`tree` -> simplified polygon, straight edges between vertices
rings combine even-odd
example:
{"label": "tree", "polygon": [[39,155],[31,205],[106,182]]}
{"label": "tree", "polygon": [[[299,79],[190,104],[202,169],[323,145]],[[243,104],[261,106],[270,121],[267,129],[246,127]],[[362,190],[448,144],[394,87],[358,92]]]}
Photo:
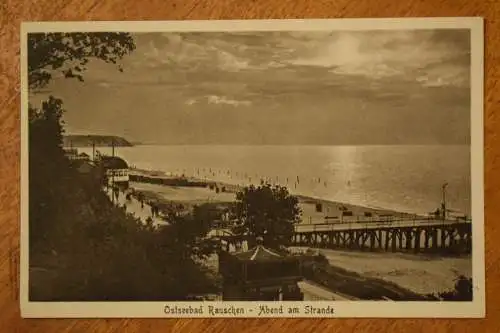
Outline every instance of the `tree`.
{"label": "tree", "polygon": [[236,195],[235,213],[236,217],[239,222],[233,229],[234,233],[240,235],[244,234],[249,235],[253,238],[260,236],[264,237],[264,243],[268,246],[276,248],[287,244],[294,231],[294,225],[300,221],[301,211],[296,197],[291,195],[286,187],[278,186],[273,186],[268,184],[257,187],[253,186],[246,187]]}
{"label": "tree", "polygon": [[208,205],[202,205],[200,206],[195,206],[192,212],[184,215],[180,215],[173,212],[168,216],[169,225],[165,226],[161,229],[162,238],[162,242],[165,247],[165,251],[176,252],[177,257],[187,260],[193,256],[199,259],[204,259],[216,250],[217,244],[214,240],[207,237],[207,234],[211,231],[214,218],[212,211]]}
{"label": "tree", "polygon": [[30,242],[32,245],[39,240],[44,239],[51,230],[48,224],[52,222],[59,201],[57,190],[59,189],[60,179],[63,175],[65,171],[65,159],[61,146],[63,129],[62,128],[61,119],[63,111],[62,106],[62,101],[51,96],[47,101],[42,103],[42,109],[37,109],[30,106],[29,111],[30,128],[29,135],[29,167],[30,227]]}
{"label": "tree", "polygon": [[[66,168],[62,146],[63,124],[62,118],[64,111],[61,100],[51,96],[43,103],[40,109],[29,105],[29,148],[30,204],[30,231],[30,241],[46,239],[46,235],[49,231],[48,223],[54,219],[53,214],[61,208],[61,201],[56,197],[65,192],[57,193],[63,186],[62,181]],[[132,37],[125,33],[30,33],[27,40],[28,60],[28,81],[30,90],[43,87],[47,85],[55,72],[60,71],[67,77],[83,80],[82,74],[86,69],[86,65],[92,57],[106,62],[115,63],[126,54],[132,51],[135,47]]]}
{"label": "tree", "polygon": [[[76,78],[83,82],[83,74],[90,59],[95,58],[110,63],[115,64],[127,54],[135,49],[135,44],[131,35],[127,33],[96,32],[92,33],[30,33],[28,36],[28,80],[30,89],[40,88],[46,86],[50,81],[54,72],[58,71],[64,74],[68,78]],[[123,70],[118,64],[118,68],[121,72]]]}

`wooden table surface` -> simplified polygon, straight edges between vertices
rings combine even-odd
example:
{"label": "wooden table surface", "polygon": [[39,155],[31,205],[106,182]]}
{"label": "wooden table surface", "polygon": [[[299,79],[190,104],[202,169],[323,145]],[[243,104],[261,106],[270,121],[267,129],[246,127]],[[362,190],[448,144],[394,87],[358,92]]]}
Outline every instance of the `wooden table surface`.
{"label": "wooden table surface", "polygon": [[[500,129],[500,92],[497,87],[500,34],[500,1],[488,0],[378,0],[374,1],[362,0],[311,0],[307,1],[277,0],[142,0],[113,0],[109,1],[89,0],[0,0],[0,120],[1,124],[0,177],[0,254],[0,332],[163,332],[263,332],[270,333],[287,332],[291,333],[322,332],[456,332],[500,332],[500,248],[494,246],[500,239],[499,222],[495,219],[500,216],[500,194],[496,191],[500,186],[500,174],[497,169],[500,162],[500,137],[497,133]],[[486,278],[487,318],[466,320],[394,319],[204,319],[183,320],[165,319],[60,320],[50,319],[21,319],[17,295],[16,258],[19,240],[19,150],[20,138],[19,115],[20,106],[19,81],[19,30],[21,21],[145,20],[230,19],[330,18],[353,17],[409,17],[431,16],[481,16],[485,18],[486,51],[485,72],[485,140]]]}

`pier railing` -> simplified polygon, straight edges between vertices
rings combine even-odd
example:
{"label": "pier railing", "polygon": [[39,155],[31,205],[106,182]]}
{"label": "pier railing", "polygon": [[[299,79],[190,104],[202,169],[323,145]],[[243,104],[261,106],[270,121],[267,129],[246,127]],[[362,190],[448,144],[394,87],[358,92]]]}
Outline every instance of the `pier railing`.
{"label": "pier railing", "polygon": [[463,224],[471,223],[471,220],[467,219],[446,219],[446,220],[433,217],[411,217],[409,218],[403,218],[383,219],[359,221],[353,220],[340,222],[301,224],[295,225],[295,232],[299,233],[304,232],[324,231],[347,230],[369,229],[388,228],[419,227],[417,226],[446,225],[451,225],[460,223]]}
{"label": "pier railing", "polygon": [[[354,220],[350,221],[331,223],[299,224],[295,225],[295,233],[321,232],[330,231],[357,230],[368,229],[395,228],[422,227],[429,226],[441,226],[461,224],[470,224],[472,220],[466,219],[438,219],[431,217],[419,217],[417,218],[404,218],[384,219],[364,221],[363,222]],[[231,235],[230,225],[226,224],[227,225],[217,224],[212,231],[213,235],[222,236],[226,236]]]}

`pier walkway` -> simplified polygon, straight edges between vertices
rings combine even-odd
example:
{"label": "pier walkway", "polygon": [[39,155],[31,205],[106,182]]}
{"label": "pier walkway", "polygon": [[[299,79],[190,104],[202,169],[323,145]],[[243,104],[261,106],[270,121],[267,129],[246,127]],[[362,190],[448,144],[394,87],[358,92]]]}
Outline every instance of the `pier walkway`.
{"label": "pier walkway", "polygon": [[[290,246],[300,246],[320,248],[371,251],[410,252],[430,252],[439,253],[449,252],[470,254],[472,250],[472,222],[466,221],[427,219],[403,219],[388,221],[377,221],[358,223],[318,224],[304,225],[300,224],[295,227],[295,231],[290,240]],[[213,231],[212,235],[221,239],[227,248],[239,248],[241,244],[246,242],[246,236],[233,236],[228,228],[221,228]]]}

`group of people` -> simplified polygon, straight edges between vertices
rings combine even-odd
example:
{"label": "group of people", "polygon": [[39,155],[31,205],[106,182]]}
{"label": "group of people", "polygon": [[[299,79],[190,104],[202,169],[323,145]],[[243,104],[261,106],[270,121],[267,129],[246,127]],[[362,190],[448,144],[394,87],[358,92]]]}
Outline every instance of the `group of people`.
{"label": "group of people", "polygon": [[151,211],[152,217],[159,217],[160,211],[159,207],[154,203],[152,202],[150,202]]}
{"label": "group of people", "polygon": [[[137,192],[137,193],[132,189],[131,189],[124,192],[126,201],[124,202],[122,206],[125,210],[127,206],[127,203],[131,203],[132,199],[132,196],[136,197],[136,198],[139,202],[141,206],[141,209],[144,209],[144,205],[147,203],[150,207],[151,211],[151,216],[152,218],[161,216],[160,215],[160,209],[156,203],[152,201],[150,201],[146,202],[144,194],[141,192]],[[117,203],[120,195],[120,189],[116,186],[112,188],[113,195]]]}

